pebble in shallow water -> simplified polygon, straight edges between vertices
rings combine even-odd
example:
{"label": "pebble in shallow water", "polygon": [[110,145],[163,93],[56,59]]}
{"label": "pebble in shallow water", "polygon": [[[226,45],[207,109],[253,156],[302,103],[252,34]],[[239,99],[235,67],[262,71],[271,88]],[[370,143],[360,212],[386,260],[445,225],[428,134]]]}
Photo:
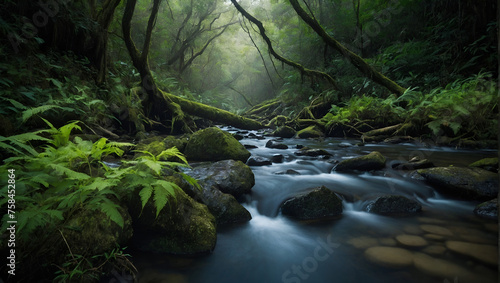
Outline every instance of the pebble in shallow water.
{"label": "pebble in shallow water", "polygon": [[460,282],[480,282],[482,281],[477,281],[478,279],[476,275],[465,268],[456,264],[447,261],[442,259],[434,258],[428,255],[421,253],[415,253],[413,257],[413,261],[416,268],[423,273],[441,278],[459,278]]}
{"label": "pebble in shallow water", "polygon": [[433,234],[435,234],[445,236],[453,236],[453,233],[447,228],[439,226],[426,224],[420,225],[420,227],[423,231]]}
{"label": "pebble in shallow water", "polygon": [[498,261],[498,250],[496,246],[479,244],[457,241],[447,241],[446,246],[448,249],[461,254],[472,257],[485,263],[493,265],[497,265]]}
{"label": "pebble in shallow water", "polygon": [[419,236],[403,234],[396,236],[396,241],[402,245],[410,247],[422,247],[428,245],[428,242],[423,238]]}
{"label": "pebble in shallow water", "polygon": [[377,247],[371,247],[366,250],[364,254],[366,259],[376,264],[384,267],[397,268],[402,268],[410,266],[413,264],[413,254],[409,251],[405,249],[393,247],[375,246]]}

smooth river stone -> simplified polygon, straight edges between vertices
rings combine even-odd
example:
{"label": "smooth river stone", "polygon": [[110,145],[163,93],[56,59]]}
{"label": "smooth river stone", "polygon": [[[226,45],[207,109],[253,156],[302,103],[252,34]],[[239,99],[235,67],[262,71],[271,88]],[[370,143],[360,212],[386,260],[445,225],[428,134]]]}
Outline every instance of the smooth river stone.
{"label": "smooth river stone", "polygon": [[366,236],[360,236],[362,237],[353,238],[347,241],[347,243],[348,243],[356,248],[360,249],[364,249],[378,245],[378,240],[375,238],[370,237]]}
{"label": "smooth river stone", "polygon": [[466,268],[442,259],[438,259],[422,253],[415,253],[413,257],[413,261],[416,268],[420,271],[426,274],[440,278],[459,278],[460,282],[479,282],[473,273]]}
{"label": "smooth river stone", "polygon": [[433,234],[436,234],[444,236],[453,236],[453,233],[447,228],[439,226],[433,225],[423,224],[425,225],[420,225],[420,228],[426,232]]}
{"label": "smooth river stone", "polygon": [[485,263],[493,265],[497,265],[498,261],[498,249],[496,246],[471,243],[458,241],[447,241],[446,246],[449,250],[465,255],[472,257]]}
{"label": "smooth river stone", "polygon": [[376,246],[367,249],[364,253],[366,259],[376,264],[384,267],[397,268],[402,268],[410,266],[413,264],[413,254],[409,251],[401,248],[391,247]]}
{"label": "smooth river stone", "polygon": [[446,238],[440,235],[434,234],[425,234],[424,237],[430,240],[437,241],[444,241],[445,239]]}
{"label": "smooth river stone", "polygon": [[412,247],[420,247],[428,245],[428,242],[423,238],[419,236],[403,234],[404,235],[400,235],[396,236],[396,238],[397,242],[405,246]]}
{"label": "smooth river stone", "polygon": [[442,255],[446,252],[446,248],[444,246],[436,245],[433,245],[426,247],[421,251],[423,252],[430,255]]}
{"label": "smooth river stone", "polygon": [[415,225],[406,225],[408,226],[404,226],[403,230],[405,233],[412,234],[422,234],[423,232],[420,228],[419,226]]}

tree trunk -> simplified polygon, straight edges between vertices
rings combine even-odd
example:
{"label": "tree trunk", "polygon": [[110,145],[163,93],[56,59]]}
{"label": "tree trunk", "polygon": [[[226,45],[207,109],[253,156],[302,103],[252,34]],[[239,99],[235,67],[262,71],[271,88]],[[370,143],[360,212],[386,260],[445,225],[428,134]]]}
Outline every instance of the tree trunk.
{"label": "tree trunk", "polygon": [[298,15],[330,46],[338,51],[366,76],[375,82],[385,87],[392,92],[399,96],[403,94],[407,90],[402,87],[379,72],[373,67],[367,63],[360,57],[345,47],[327,33],[315,19],[314,19],[302,8],[297,0],[289,0],[289,1]]}
{"label": "tree trunk", "polygon": [[158,122],[163,125],[166,121],[171,120],[171,131],[174,131],[174,122],[180,123],[182,132],[190,132],[194,129],[186,121],[185,112],[199,117],[245,129],[253,129],[262,128],[261,124],[253,120],[239,116],[224,110],[219,109],[172,95],[161,90],[157,86],[150,69],[148,61],[148,53],[154,24],[159,7],[160,0],[154,0],[154,5],[148,23],[146,38],[144,43],[142,52],[137,48],[131,36],[131,21],[137,0],[128,0],[126,4],[125,10],[122,21],[123,36],[134,66],[139,72],[143,80],[142,91],[146,93],[146,97],[143,103],[146,116],[150,119]]}

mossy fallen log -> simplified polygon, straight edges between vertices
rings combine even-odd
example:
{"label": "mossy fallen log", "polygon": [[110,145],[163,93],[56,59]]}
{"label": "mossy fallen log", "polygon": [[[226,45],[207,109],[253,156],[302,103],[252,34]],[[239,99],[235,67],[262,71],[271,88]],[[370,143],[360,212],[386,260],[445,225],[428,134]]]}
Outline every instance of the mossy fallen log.
{"label": "mossy fallen log", "polygon": [[215,122],[233,126],[238,128],[250,130],[259,129],[264,127],[261,123],[252,119],[246,118],[235,114],[228,111],[200,103],[176,96],[166,92],[161,91],[162,95],[169,99],[180,106],[183,112],[185,112],[193,116],[196,116],[210,120]]}

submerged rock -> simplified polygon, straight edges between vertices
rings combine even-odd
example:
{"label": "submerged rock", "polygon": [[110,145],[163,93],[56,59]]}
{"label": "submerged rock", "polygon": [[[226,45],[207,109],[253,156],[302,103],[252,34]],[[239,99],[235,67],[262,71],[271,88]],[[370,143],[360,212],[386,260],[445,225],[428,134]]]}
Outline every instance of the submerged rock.
{"label": "submerged rock", "polygon": [[194,167],[189,175],[209,186],[214,186],[224,193],[230,194],[236,197],[250,193],[255,183],[254,175],[251,169],[241,161],[229,160],[223,160],[210,164],[206,164]]}
{"label": "submerged rock", "polygon": [[498,219],[498,200],[496,197],[495,199],[488,201],[482,203],[476,206],[473,212],[478,216],[485,218],[494,220]]}
{"label": "submerged rock", "polygon": [[311,220],[338,216],[342,214],[342,201],[334,192],[323,186],[305,194],[296,196],[286,201],[282,204],[281,209],[283,214],[301,220]]}
{"label": "submerged rock", "polygon": [[422,206],[417,201],[411,200],[403,196],[391,195],[378,197],[374,202],[368,204],[366,209],[368,212],[386,215],[401,215],[414,214],[419,212],[422,210]]}
{"label": "submerged rock", "polygon": [[498,262],[498,246],[480,244],[458,241],[446,241],[446,247],[451,251],[471,257],[481,261],[487,264],[494,265],[496,266]]}
{"label": "submerged rock", "polygon": [[368,171],[381,169],[385,167],[386,158],[379,152],[375,151],[366,155],[348,159],[342,161],[332,170],[339,172],[358,170],[361,171]]}
{"label": "submerged rock", "polygon": [[310,126],[297,132],[296,136],[299,138],[317,138],[324,137],[324,135],[323,131],[316,126]]}
{"label": "submerged rock", "polygon": [[272,134],[273,136],[285,138],[291,138],[295,136],[296,135],[296,131],[292,128],[288,126],[279,126]]}
{"label": "submerged rock", "polygon": [[428,242],[423,238],[419,236],[403,234],[401,235],[396,236],[396,241],[402,245],[410,247],[422,247],[428,245]]}
{"label": "submerged rock", "polygon": [[237,140],[229,133],[222,130],[216,127],[210,127],[194,133],[190,138],[185,149],[185,154],[189,160],[198,161],[217,161],[231,159],[246,162],[251,155],[249,151]]}
{"label": "submerged rock", "polygon": [[402,268],[410,266],[413,264],[413,254],[409,251],[405,249],[394,247],[377,246],[368,248],[364,253],[365,258],[371,262],[384,267],[395,268]]}
{"label": "submerged rock", "polygon": [[431,185],[437,190],[443,193],[452,194],[454,197],[480,199],[490,199],[496,197],[498,193],[499,185],[498,174],[479,168],[451,167],[436,167],[434,168],[417,170],[417,173],[421,176]]}
{"label": "submerged rock", "polygon": [[470,271],[466,268],[458,265],[454,263],[441,259],[432,257],[423,253],[415,253],[413,257],[414,264],[417,269],[422,272],[429,275],[434,276],[441,279],[444,278],[459,278],[460,282],[481,282],[474,273]]}

